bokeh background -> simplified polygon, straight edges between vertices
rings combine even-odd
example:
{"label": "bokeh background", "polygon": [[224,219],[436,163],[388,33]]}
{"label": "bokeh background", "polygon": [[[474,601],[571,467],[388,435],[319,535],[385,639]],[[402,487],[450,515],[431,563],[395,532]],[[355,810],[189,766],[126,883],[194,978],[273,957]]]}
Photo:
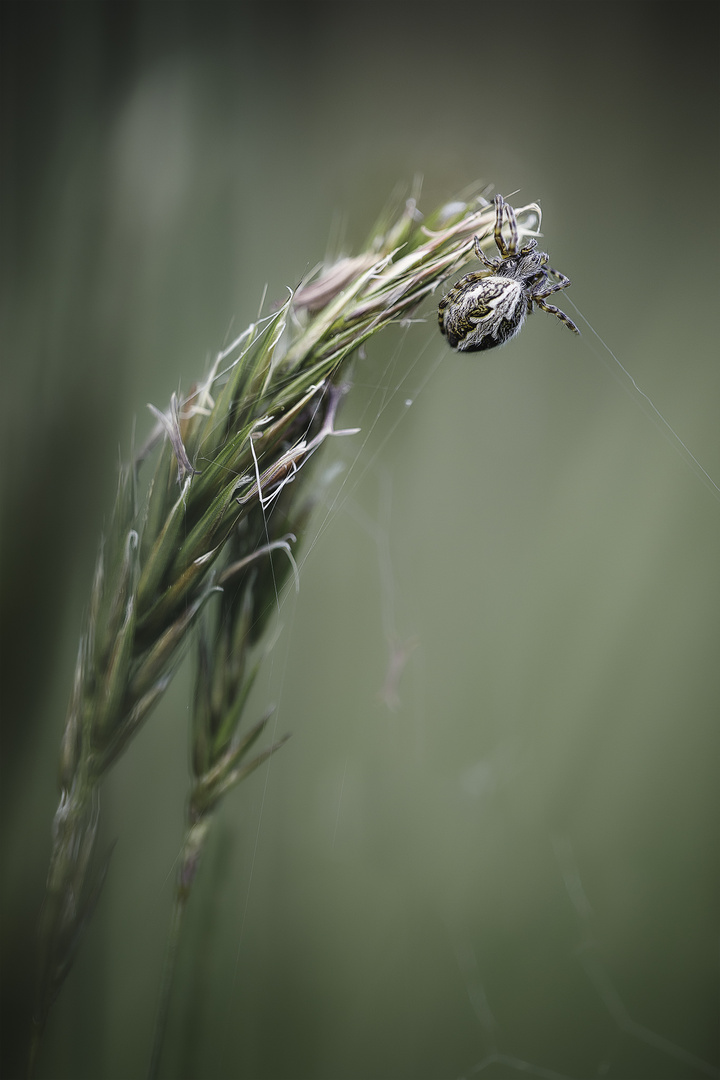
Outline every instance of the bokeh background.
{"label": "bokeh background", "polygon": [[[720,496],[688,462],[585,324],[578,340],[551,317],[535,316],[511,346],[480,357],[452,355],[438,335],[432,303],[415,326],[391,328],[369,345],[342,419],[363,424],[363,436],[326,446],[324,466],[342,465],[303,551],[300,595],[283,601],[279,638],[250,710],[278,702],[276,733],[293,732],[289,744],[225,802],[190,907],[163,1066],[165,1077],[295,1080],[552,1077],[676,1080],[718,1075],[718,723],[720,711]],[[424,176],[421,209],[430,210],[479,180],[543,206],[547,250],[574,283],[561,304],[578,322],[572,299],[718,484],[720,480],[718,325],[718,6],[713,3],[6,3],[2,3],[2,247],[3,729],[1,844],[3,1077],[21,1076],[32,988],[33,938],[49,856],[58,746],[99,533],[112,504],[117,459],[151,427],[146,402],[162,403],[204,371],[209,357],[257,315],[266,284],[269,304],[335,246],[357,251],[396,186]],[[187,782],[187,673],[183,673],[103,789],[104,843],[117,840],[104,895],[46,1031],[38,1078],[140,1078],[147,1064]]]}

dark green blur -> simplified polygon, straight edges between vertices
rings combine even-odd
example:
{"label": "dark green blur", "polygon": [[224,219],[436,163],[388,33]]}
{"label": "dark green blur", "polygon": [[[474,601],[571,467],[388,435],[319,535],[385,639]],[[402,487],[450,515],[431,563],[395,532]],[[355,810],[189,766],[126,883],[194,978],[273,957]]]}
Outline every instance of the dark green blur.
{"label": "dark green blur", "polygon": [[[718,484],[720,480],[718,325],[718,6],[701,3],[397,4],[3,3],[2,284],[2,753],[0,838],[2,1077],[21,1076],[32,996],[33,939],[48,861],[60,738],[99,535],[113,505],[117,462],[151,430],[149,411],[205,372],[207,359],[256,317],[267,284],[266,312],[324,256],[329,242],[357,251],[397,183],[424,174],[424,210],[485,179],[518,206],[537,199],[544,209],[542,248],[573,283],[561,305],[583,330],[579,340],[543,314],[530,318],[518,341],[480,357],[455,355],[438,334],[434,304],[420,312],[426,324],[386,330],[366,348],[340,420],[364,434],[326,446],[322,463],[343,462],[302,550],[301,591],[281,604],[279,641],[253,694],[248,725],[274,701],[283,750],[225,801],[189,907],[162,1074],[180,1080],[502,1080],[519,1075],[627,1080],[689,1080],[718,1073],[718,721],[720,717],[720,499],[673,447],[568,301],[576,303]],[[127,1080],[145,1075],[188,783],[187,721],[191,671],[184,672],[103,790],[103,848],[116,841],[104,895],[48,1023],[38,1080]]]}

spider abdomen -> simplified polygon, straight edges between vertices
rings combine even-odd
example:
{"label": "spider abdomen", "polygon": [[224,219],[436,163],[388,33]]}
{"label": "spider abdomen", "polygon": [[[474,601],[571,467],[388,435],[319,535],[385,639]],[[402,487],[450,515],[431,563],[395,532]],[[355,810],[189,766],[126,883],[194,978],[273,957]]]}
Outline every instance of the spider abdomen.
{"label": "spider abdomen", "polygon": [[469,274],[458,282],[441,302],[438,313],[440,328],[451,346],[461,351],[481,351],[501,345],[512,338],[520,331],[528,310],[527,297],[521,283],[511,278],[498,276],[481,277],[477,274]]}

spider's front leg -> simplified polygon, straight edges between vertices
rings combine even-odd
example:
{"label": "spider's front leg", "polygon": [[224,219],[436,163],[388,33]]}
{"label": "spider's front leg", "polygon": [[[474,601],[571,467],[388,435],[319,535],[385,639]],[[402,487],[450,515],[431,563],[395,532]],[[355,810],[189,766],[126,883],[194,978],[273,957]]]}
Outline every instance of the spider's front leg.
{"label": "spider's front leg", "polygon": [[476,256],[485,266],[492,270],[497,270],[501,262],[501,259],[493,259],[488,257],[481,248],[479,237],[475,235],[474,242]]}
{"label": "spider's front leg", "polygon": [[[541,309],[546,312],[553,314],[571,330],[579,335],[580,331],[573,321],[562,311],[554,305],[546,303],[542,296],[535,294],[532,298],[533,302]],[[564,286],[557,286],[558,289]],[[548,293],[543,294],[548,296]],[[555,289],[550,291],[557,291]]]}
{"label": "spider's front leg", "polygon": [[[503,259],[517,253],[518,233],[517,221],[514,210],[510,205],[505,203],[501,195],[495,195],[496,216],[496,222],[494,231],[495,243]],[[507,245],[502,235],[503,221],[506,213],[510,230],[510,241]]]}
{"label": "spider's front leg", "polygon": [[[544,269],[543,279],[533,291],[533,299],[539,300],[544,298],[571,285],[570,279],[561,273],[547,266]],[[557,280],[551,281],[549,275],[553,275]]]}
{"label": "spider's front leg", "polygon": [[494,231],[494,235],[496,246],[502,257],[507,256],[508,252],[502,233],[504,213],[504,201],[502,196],[498,193],[495,197],[496,220]]}

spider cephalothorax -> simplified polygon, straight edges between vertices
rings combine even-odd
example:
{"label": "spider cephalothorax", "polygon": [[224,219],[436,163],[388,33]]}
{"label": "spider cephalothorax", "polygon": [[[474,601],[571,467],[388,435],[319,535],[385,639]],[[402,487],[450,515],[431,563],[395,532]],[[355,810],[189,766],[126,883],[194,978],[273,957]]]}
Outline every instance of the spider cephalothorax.
{"label": "spider cephalothorax", "polygon": [[[548,296],[572,284],[567,277],[548,266],[548,254],[537,249],[537,242],[534,238],[518,250],[518,230],[515,210],[498,194],[495,198],[496,218],[494,236],[499,256],[489,259],[482,250],[476,236],[475,253],[488,270],[468,274],[459,281],[440,302],[438,312],[440,329],[452,347],[462,351],[481,351],[504,344],[519,332],[527,315],[535,305],[542,310],[555,315],[573,332],[580,333],[569,317],[557,307],[546,302]],[[505,216],[510,229],[510,241],[506,243],[502,232]]]}

